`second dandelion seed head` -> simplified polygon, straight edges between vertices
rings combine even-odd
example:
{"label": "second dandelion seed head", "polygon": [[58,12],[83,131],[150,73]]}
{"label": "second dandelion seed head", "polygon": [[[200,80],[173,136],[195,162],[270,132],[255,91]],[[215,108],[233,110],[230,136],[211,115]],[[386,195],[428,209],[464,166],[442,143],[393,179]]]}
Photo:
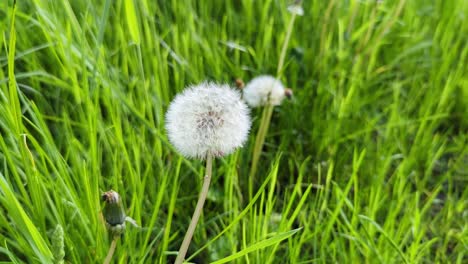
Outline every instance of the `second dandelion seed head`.
{"label": "second dandelion seed head", "polygon": [[181,94],[177,95],[170,105],[166,115],[166,129],[168,133],[169,140],[181,154],[187,157],[205,159],[207,155],[218,156],[223,156],[233,152],[236,148],[241,147],[247,138],[250,127],[250,122],[249,111],[247,107],[242,101],[239,93],[228,86],[205,82],[204,83],[186,88]]}
{"label": "second dandelion seed head", "polygon": [[267,105],[280,105],[284,98],[292,96],[292,90],[284,87],[280,80],[268,75],[261,75],[251,80],[243,89],[243,97],[246,102],[252,107],[257,107]]}

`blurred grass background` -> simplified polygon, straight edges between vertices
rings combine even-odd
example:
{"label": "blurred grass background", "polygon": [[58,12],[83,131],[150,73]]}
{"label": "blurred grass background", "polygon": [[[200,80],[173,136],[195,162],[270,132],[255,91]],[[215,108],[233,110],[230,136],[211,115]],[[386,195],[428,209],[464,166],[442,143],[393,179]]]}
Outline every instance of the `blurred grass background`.
{"label": "blurred grass background", "polygon": [[[188,253],[190,262],[269,263],[466,263],[468,259],[468,65],[468,2],[463,0],[335,1],[303,1],[304,15],[296,19],[281,80],[294,90],[294,99],[276,107],[258,168],[253,199],[248,198],[250,159],[261,110],[252,110],[253,132],[247,145],[233,155],[215,162],[214,177],[206,206]],[[114,256],[116,263],[168,263],[173,261],[191,217],[201,183],[203,167],[202,162],[181,158],[170,145],[164,132],[164,113],[171,99],[187,85],[205,80],[233,83],[237,76],[247,81],[259,74],[274,74],[291,15],[287,10],[288,2],[276,0],[202,1],[148,1],[122,0],[90,1],[42,0],[18,1],[15,13],[12,0],[0,3],[0,166],[0,260],[9,263],[57,263],[53,233],[57,225],[63,226],[65,263],[102,263],[110,243],[100,216],[102,192],[114,188],[123,198],[128,212],[143,228],[129,227]]]}

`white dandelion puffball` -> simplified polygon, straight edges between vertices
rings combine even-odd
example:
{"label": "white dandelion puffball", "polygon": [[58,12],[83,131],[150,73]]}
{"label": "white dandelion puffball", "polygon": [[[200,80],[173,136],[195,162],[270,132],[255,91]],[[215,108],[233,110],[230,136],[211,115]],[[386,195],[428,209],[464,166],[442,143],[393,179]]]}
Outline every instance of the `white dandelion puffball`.
{"label": "white dandelion puffball", "polygon": [[217,157],[229,154],[239,147],[241,147],[246,140],[249,132],[251,123],[248,108],[242,100],[238,91],[232,89],[227,85],[220,85],[206,82],[201,84],[188,87],[172,101],[166,114],[166,129],[170,141],[181,154],[187,157],[204,159],[209,155]]}
{"label": "white dandelion puffball", "polygon": [[250,107],[256,107],[265,105],[269,104],[274,105],[280,105],[282,101],[287,95],[287,90],[280,81],[273,77],[268,75],[262,75],[253,79],[244,87],[243,92],[243,98],[247,103]]}
{"label": "white dandelion puffball", "polygon": [[304,15],[304,11],[301,5],[299,4],[294,4],[289,6],[287,7],[289,8],[287,8],[290,13],[300,16],[303,16]]}

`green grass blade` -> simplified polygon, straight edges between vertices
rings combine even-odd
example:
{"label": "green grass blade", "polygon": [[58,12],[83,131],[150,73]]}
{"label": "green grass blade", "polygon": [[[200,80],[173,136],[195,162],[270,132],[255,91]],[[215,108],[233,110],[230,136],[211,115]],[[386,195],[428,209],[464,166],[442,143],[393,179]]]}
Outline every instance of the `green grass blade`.
{"label": "green grass blade", "polygon": [[140,38],[139,24],[137,20],[137,16],[136,11],[135,4],[134,0],[124,0],[125,2],[125,10],[127,23],[130,34],[132,40],[135,44],[139,45],[141,41]]}
{"label": "green grass blade", "polygon": [[29,243],[30,246],[38,259],[40,259],[42,263],[50,263],[53,257],[51,252],[46,242],[39,231],[36,227],[23,208],[19,202],[16,198],[16,194],[13,192],[2,174],[0,172],[0,191],[2,198],[2,205],[6,208],[9,215],[11,219],[17,226],[20,232]]}
{"label": "green grass blade", "polygon": [[212,262],[210,263],[214,264],[218,264],[225,263],[232,261],[241,257],[251,252],[262,249],[266,247],[272,246],[278,244],[282,241],[292,236],[302,229],[303,228],[300,228],[296,229],[281,233],[277,234],[272,237],[258,242],[240,251],[225,258]]}

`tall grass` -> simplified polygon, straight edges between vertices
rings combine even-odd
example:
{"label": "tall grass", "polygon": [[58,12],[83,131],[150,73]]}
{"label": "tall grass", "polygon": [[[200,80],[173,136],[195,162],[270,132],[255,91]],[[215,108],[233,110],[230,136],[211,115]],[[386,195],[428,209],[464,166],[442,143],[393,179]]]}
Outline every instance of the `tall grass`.
{"label": "tall grass", "polygon": [[[224,159],[218,160],[207,202],[187,256],[189,261],[197,263],[463,263],[467,261],[468,227],[468,135],[468,45],[468,2],[463,0],[407,1],[332,1],[304,1],[304,16],[296,20],[282,74],[284,82],[295,91],[295,99],[274,109],[257,169],[252,198],[248,195],[248,177],[254,142],[253,133],[246,147]],[[53,261],[53,234],[57,225],[63,226],[65,262],[76,263],[103,262],[110,244],[100,213],[100,196],[103,191],[114,189],[122,196],[128,215],[135,219],[142,228],[128,227],[115,252],[114,261],[120,263],[173,263],[194,207],[201,180],[202,163],[179,157],[168,143],[164,128],[164,114],[170,100],[187,85],[207,79],[228,82],[234,77],[248,79],[263,73],[275,74],[290,15],[285,1],[132,1],[50,1],[42,0],[18,1],[15,12],[12,0],[0,1],[0,158],[0,261],[16,263],[48,263]],[[262,111],[253,110],[254,132],[258,129]],[[225,44],[231,41],[241,46],[236,48]]]}

